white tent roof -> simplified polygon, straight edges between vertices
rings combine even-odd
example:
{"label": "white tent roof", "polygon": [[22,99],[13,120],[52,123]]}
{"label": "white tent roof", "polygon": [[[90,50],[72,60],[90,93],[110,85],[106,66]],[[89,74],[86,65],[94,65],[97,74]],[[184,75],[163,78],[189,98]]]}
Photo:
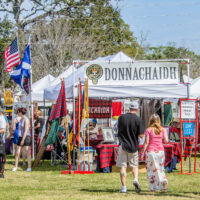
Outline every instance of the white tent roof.
{"label": "white tent roof", "polygon": [[[133,85],[135,86],[129,85],[103,85],[105,86],[99,85],[89,85],[89,96],[95,98],[101,97],[116,98],[136,97],[159,98],[187,98],[187,87],[183,84],[167,84],[165,85]],[[91,62],[92,63],[98,62],[129,62],[133,60],[122,52],[120,52],[114,55],[105,57],[101,57]],[[60,82],[59,84],[50,87],[44,90],[44,100],[56,100],[58,96],[61,86]],[[66,98],[73,98],[73,74],[65,78]],[[85,75],[85,65],[78,69],[75,73],[75,83],[78,83],[79,78],[84,81]],[[75,89],[75,94],[78,94],[76,87]]]}
{"label": "white tent roof", "polygon": [[116,53],[118,54],[111,55],[104,57],[100,57],[94,60],[95,61],[101,61],[116,62],[130,62],[134,61],[133,59],[128,56],[124,53],[120,51],[121,52]]}
{"label": "white tent roof", "polygon": [[[44,89],[55,79],[52,75],[48,75],[39,80],[34,83],[33,82],[32,89],[32,93],[33,101],[43,101],[43,99]],[[22,99],[23,102],[28,101],[30,101],[30,97],[29,95],[27,96],[23,96]]]}
{"label": "white tent roof", "polygon": [[[187,75],[183,75],[183,79],[184,83],[188,83],[188,76]],[[194,80],[191,78],[189,78],[189,82],[192,82]]]}
{"label": "white tent roof", "polygon": [[[51,82],[50,86],[56,85],[60,83],[61,82],[61,78],[65,78],[72,74],[73,72],[73,65],[68,68],[56,78]],[[76,67],[74,70],[76,71]]]}
{"label": "white tent roof", "polygon": [[[130,62],[135,61],[122,52],[118,52],[117,54],[111,55],[104,57],[100,57],[93,61],[90,62]],[[44,92],[44,99],[47,100],[56,100],[61,86],[60,79],[57,81],[56,82],[57,78],[54,82],[58,84],[51,84],[51,87],[46,88]],[[72,90],[73,82],[73,75],[72,77],[73,71],[73,67],[72,65],[69,69],[69,74],[65,79],[66,94],[68,98],[72,97],[70,96],[71,92],[73,95],[73,88]],[[81,80],[84,80],[85,76],[85,67],[84,65],[75,71],[75,82],[79,82],[79,78],[81,78]],[[62,75],[61,77],[63,77]]]}
{"label": "white tent roof", "polygon": [[[89,89],[88,93],[91,98],[98,98],[102,97],[113,98],[139,97],[154,98],[186,98],[187,96],[187,86],[183,84],[172,84],[170,85],[153,85],[149,86],[145,85],[129,86],[118,85],[106,86],[99,86],[89,85]],[[58,85],[57,86],[49,88],[50,89],[45,90],[44,96],[45,100],[56,100],[61,87],[62,86]],[[69,86],[67,87],[66,88],[66,98],[72,98],[73,96],[73,87]],[[75,94],[78,94],[77,88],[75,88]]]}
{"label": "white tent roof", "polygon": [[197,98],[200,97],[200,77],[199,77],[195,79],[191,82],[190,87],[190,95]]}

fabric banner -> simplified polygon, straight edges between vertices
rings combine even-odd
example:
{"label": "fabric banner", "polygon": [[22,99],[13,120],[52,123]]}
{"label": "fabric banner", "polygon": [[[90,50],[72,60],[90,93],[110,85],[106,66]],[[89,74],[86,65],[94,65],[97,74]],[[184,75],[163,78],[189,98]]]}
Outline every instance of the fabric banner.
{"label": "fabric banner", "polygon": [[86,64],[85,71],[86,69],[86,74],[89,79],[89,85],[119,85],[119,81],[121,85],[133,85],[156,84],[177,84],[181,81],[179,79],[178,66],[178,62],[144,62],[140,61],[132,63],[125,62],[107,63],[108,62],[100,63],[90,63]]}
{"label": "fabric banner", "polygon": [[53,109],[52,114],[49,119],[49,121],[51,121],[57,119],[61,117],[63,117],[67,115],[66,99],[65,90],[65,86],[64,81],[62,81],[61,86],[60,92],[57,99],[56,103]]}
{"label": "fabric banner", "polygon": [[9,89],[8,89],[4,91],[4,105],[7,106],[11,106],[13,103],[13,94],[11,90]]}
{"label": "fabric banner", "polygon": [[111,114],[112,102],[111,100],[93,99],[89,99],[89,117],[92,118],[111,118]]}
{"label": "fabric banner", "polygon": [[162,125],[166,126],[169,126],[173,119],[172,106],[172,104],[171,103],[168,103],[164,104],[164,124]]}
{"label": "fabric banner", "polygon": [[112,102],[112,116],[121,116],[122,110],[122,102]]}

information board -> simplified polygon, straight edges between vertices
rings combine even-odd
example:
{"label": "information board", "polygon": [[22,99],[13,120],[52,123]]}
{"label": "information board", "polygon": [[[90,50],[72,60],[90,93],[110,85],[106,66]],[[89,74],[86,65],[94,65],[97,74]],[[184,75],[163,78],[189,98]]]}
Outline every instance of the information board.
{"label": "information board", "polygon": [[181,118],[184,119],[196,119],[196,105],[195,101],[182,101],[181,104]]}

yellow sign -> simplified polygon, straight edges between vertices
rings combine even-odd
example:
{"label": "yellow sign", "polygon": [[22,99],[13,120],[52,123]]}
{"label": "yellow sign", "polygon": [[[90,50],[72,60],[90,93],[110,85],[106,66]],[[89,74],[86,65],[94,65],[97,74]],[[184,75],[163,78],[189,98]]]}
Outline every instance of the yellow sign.
{"label": "yellow sign", "polygon": [[6,90],[4,92],[4,104],[5,106],[9,106],[13,104],[13,95],[10,89]]}

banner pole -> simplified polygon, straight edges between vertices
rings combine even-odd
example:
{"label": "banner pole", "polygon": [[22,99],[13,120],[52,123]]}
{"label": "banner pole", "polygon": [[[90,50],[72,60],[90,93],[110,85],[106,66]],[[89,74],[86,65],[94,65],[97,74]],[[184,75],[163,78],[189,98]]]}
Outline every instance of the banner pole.
{"label": "banner pole", "polygon": [[[85,141],[86,137],[86,130],[85,126],[86,118],[87,117],[86,114],[86,94],[87,96],[86,91],[86,80],[85,78],[84,91],[84,106],[83,111],[84,109],[84,124],[83,131],[84,135],[83,133],[84,140],[84,144],[83,159],[83,171],[85,171],[85,148],[86,144],[85,146],[86,140]],[[89,139],[89,133],[88,131],[87,136]],[[89,126],[89,124],[86,125]]]}
{"label": "banner pole", "polygon": [[[34,137],[34,119],[33,121],[34,115],[33,103],[32,90],[32,66],[30,69],[30,95],[31,111],[31,116],[32,114],[31,118],[31,122],[32,126],[31,125],[32,131],[32,158],[34,161],[35,157],[35,152]],[[30,46],[30,59],[31,57],[31,34],[29,37],[29,42],[28,42]]]}
{"label": "banner pole", "polygon": [[80,92],[81,85],[81,81],[79,77],[79,99],[78,103],[79,107],[78,110],[79,108],[78,113],[78,139],[79,137],[78,141],[79,139],[78,144],[78,171],[80,171],[80,121],[81,115],[80,110],[81,112],[80,107],[81,90]]}
{"label": "banner pole", "polygon": [[[88,111],[89,103],[88,88],[88,79],[86,79],[86,94],[87,92],[86,101],[87,101],[86,108],[87,123],[88,125],[89,123],[89,112]],[[90,166],[90,155],[89,142],[90,138],[88,136],[88,171],[91,171]],[[87,131],[89,134],[89,124],[87,127]]]}
{"label": "banner pole", "polygon": [[[75,66],[76,64],[73,60],[73,145],[75,141],[75,131],[76,133],[75,125],[76,127],[75,122],[75,108],[76,110],[75,105]],[[75,167],[75,146],[74,144],[73,151],[73,167]]]}

